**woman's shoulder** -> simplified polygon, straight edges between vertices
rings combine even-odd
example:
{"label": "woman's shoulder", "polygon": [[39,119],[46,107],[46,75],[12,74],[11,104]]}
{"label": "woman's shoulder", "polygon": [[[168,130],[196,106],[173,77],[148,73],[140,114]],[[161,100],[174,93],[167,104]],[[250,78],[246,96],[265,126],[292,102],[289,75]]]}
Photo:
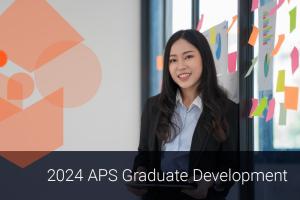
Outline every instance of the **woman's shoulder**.
{"label": "woman's shoulder", "polygon": [[225,100],[228,107],[237,107],[238,105],[238,103],[236,103],[230,99],[229,98],[225,98],[227,99]]}
{"label": "woman's shoulder", "polygon": [[159,106],[159,102],[160,94],[157,95],[153,96],[152,96],[147,99],[144,106],[145,107],[149,109],[151,109],[158,108]]}
{"label": "woman's shoulder", "polygon": [[226,113],[227,115],[232,117],[233,116],[238,115],[239,105],[239,104],[235,102],[228,98],[226,98]]}

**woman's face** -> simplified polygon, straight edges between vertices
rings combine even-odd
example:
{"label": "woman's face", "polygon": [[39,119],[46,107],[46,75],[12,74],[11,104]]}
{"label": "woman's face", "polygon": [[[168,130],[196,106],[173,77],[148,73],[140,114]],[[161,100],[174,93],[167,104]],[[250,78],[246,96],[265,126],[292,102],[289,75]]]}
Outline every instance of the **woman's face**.
{"label": "woman's face", "polygon": [[179,39],[172,45],[170,53],[169,62],[169,71],[172,78],[182,90],[191,90],[195,91],[195,90],[199,84],[199,82],[202,72],[203,67],[202,64],[202,59],[200,53],[197,48],[187,41],[183,39]]}

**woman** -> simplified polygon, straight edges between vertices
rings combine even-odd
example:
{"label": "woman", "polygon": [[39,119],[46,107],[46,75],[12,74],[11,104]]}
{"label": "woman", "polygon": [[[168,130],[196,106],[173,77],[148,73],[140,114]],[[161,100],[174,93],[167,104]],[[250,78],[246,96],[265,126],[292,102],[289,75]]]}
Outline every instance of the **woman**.
{"label": "woman", "polygon": [[[144,108],[142,116],[139,151],[135,161],[134,167],[136,171],[147,171],[153,169],[157,169],[161,171],[171,171],[176,169],[182,171],[188,171],[191,175],[194,168],[203,169],[207,171],[225,170],[229,168],[237,169],[238,160],[236,154],[231,153],[238,151],[238,106],[227,98],[225,92],[220,87],[217,82],[216,70],[211,50],[209,44],[204,36],[199,32],[195,30],[181,30],[172,35],[167,43],[164,54],[164,64],[162,86],[161,94],[148,99]],[[228,182],[208,181],[210,182],[200,181],[195,189],[165,189],[146,188],[133,191],[137,194],[143,195],[145,199],[225,199],[232,183]],[[223,152],[232,152],[227,154]]]}

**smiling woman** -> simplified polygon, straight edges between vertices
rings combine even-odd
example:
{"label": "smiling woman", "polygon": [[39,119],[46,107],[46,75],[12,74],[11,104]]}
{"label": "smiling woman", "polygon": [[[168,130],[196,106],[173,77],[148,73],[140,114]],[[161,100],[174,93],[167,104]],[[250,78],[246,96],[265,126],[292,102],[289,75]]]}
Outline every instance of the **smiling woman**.
{"label": "smiling woman", "polygon": [[[235,153],[225,156],[220,154],[225,151],[236,152],[238,148],[238,105],[228,99],[225,93],[218,84],[213,56],[208,41],[199,31],[189,29],[179,31],[173,34],[165,46],[162,88],[161,93],[148,99],[143,110],[140,136],[139,151],[134,164],[134,168],[137,172],[141,169],[146,172],[156,169],[163,172],[170,172],[179,171],[188,173],[190,180],[193,180],[193,168],[210,170],[221,169],[237,169],[238,158]],[[147,194],[145,189],[142,193],[138,192],[135,194],[144,194],[147,199],[174,199],[178,200],[185,199],[223,199],[224,200],[233,182],[217,183],[213,181],[207,182],[197,182],[198,188],[187,190],[166,190],[155,188],[150,188]],[[214,152],[208,156],[202,151]]]}

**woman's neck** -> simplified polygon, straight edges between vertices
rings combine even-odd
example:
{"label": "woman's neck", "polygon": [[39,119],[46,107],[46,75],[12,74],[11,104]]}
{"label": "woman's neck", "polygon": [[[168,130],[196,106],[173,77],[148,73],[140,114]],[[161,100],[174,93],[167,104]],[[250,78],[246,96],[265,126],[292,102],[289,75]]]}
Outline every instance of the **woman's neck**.
{"label": "woman's neck", "polygon": [[181,89],[180,93],[181,91],[181,94],[183,103],[188,109],[189,107],[197,96],[198,96],[198,94],[196,90],[197,89]]}

